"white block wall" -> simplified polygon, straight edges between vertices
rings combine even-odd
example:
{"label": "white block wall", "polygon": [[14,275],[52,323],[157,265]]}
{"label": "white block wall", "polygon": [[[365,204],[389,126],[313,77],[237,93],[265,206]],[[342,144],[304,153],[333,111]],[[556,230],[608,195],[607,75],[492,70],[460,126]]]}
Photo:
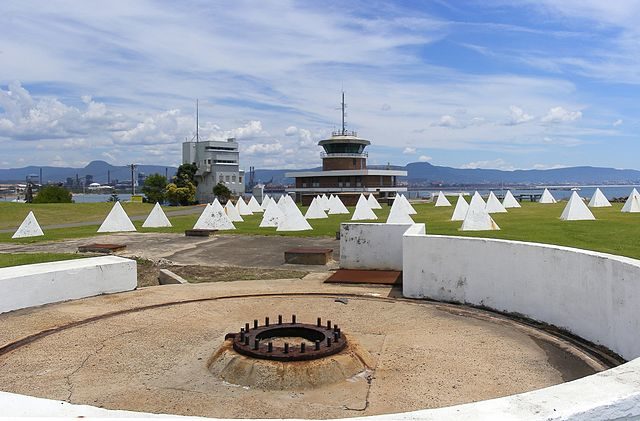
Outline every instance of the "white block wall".
{"label": "white block wall", "polygon": [[585,339],[605,346],[627,359],[640,357],[640,335],[629,332],[640,332],[640,261],[606,254],[557,246],[501,240],[444,236],[407,235],[404,239],[404,259],[403,292],[406,297],[427,298],[485,306],[503,312],[513,312],[563,328]]}
{"label": "white block wall", "polygon": [[340,233],[340,267],[344,269],[394,270],[401,271],[403,262],[402,246],[403,234],[413,226],[417,233],[425,234],[425,224],[396,224],[374,223],[342,223]]}
{"label": "white block wall", "polygon": [[114,256],[100,257],[0,268],[0,313],[35,306],[56,302],[87,297],[102,294],[133,290],[137,285],[137,270],[136,261]]}

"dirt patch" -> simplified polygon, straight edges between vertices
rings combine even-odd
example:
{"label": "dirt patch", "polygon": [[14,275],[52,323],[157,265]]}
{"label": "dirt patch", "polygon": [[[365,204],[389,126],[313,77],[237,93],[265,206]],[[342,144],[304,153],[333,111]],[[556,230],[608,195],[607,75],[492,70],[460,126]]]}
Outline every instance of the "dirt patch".
{"label": "dirt patch", "polygon": [[260,268],[225,266],[203,266],[190,265],[186,266],[171,266],[168,269],[192,283],[211,282],[223,282],[245,280],[287,279],[300,278],[306,276],[309,272],[305,271],[284,269]]}
{"label": "dirt patch", "polygon": [[137,264],[137,276],[138,282],[137,286],[140,287],[155,286],[159,285],[158,276],[161,268],[166,267],[159,264],[149,260],[140,258],[136,258]]}

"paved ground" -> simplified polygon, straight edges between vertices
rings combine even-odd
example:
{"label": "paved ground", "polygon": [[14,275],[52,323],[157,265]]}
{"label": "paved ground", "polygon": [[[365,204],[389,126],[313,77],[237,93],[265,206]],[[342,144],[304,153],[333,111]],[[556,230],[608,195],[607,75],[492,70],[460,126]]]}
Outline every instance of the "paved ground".
{"label": "paved ground", "polygon": [[188,265],[257,267],[285,267],[312,271],[325,270],[338,267],[335,261],[327,266],[284,265],[284,250],[296,247],[309,247],[332,248],[334,260],[339,260],[339,241],[331,238],[302,238],[278,236],[258,236],[223,234],[217,235],[207,238],[187,237],[183,234],[165,233],[119,233],[100,237],[99,239],[89,238],[30,244],[18,244],[0,243],[0,252],[53,252],[72,253],[77,251],[78,246],[95,242],[127,244],[126,250],[118,255],[133,257],[140,257],[155,261],[167,260],[175,264]]}
{"label": "paved ground", "polygon": [[[0,316],[0,346],[51,328],[57,328],[54,333],[0,355],[0,390],[22,393],[111,408],[223,417],[313,417],[324,418],[368,415],[450,405],[512,394],[555,384],[591,373],[603,367],[566,343],[503,317],[465,307],[393,298],[398,292],[383,286],[345,286],[322,284],[328,273],[313,273],[301,280],[248,281],[208,284],[150,287],[127,293],[108,295],[12,312]],[[249,320],[293,314],[300,320],[312,322],[319,316],[338,322],[349,338],[367,350],[373,359],[372,372],[314,390],[270,391],[225,383],[210,371],[208,365],[213,354],[223,345],[225,333],[236,331]],[[105,317],[90,323],[69,325],[97,315]],[[335,297],[347,298],[346,303],[336,302]],[[108,314],[119,310],[131,310],[117,315]]]}

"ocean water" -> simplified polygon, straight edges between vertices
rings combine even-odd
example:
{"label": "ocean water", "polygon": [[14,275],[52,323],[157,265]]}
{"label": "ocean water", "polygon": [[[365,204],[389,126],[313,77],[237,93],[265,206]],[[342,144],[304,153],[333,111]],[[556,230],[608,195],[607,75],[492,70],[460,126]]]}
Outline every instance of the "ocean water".
{"label": "ocean water", "polygon": [[[80,193],[78,194],[72,194],[73,200],[77,203],[90,203],[107,202],[111,196],[111,194],[84,194]],[[131,199],[131,194],[118,194],[119,201],[127,201]],[[12,196],[0,196],[0,201],[11,201],[16,197]]]}
{"label": "ocean water", "polygon": [[[633,188],[640,190],[640,186],[636,185],[631,185],[627,186],[600,186],[578,187],[581,189],[577,193],[583,198],[591,198],[598,187],[609,200],[616,198],[622,197],[626,198],[631,192]],[[542,194],[544,188],[512,189],[507,188],[503,189],[492,189],[492,191],[500,197],[503,197],[507,190],[511,190],[512,194],[516,196],[522,194]],[[437,195],[440,189],[426,189],[424,190],[412,190],[408,192],[408,198],[412,199],[423,198],[428,199],[433,195]],[[571,188],[563,187],[561,188],[548,188],[556,200],[568,199],[572,193]],[[442,190],[445,194],[466,193],[472,195],[475,190],[457,189],[451,189],[443,188]],[[488,195],[491,190],[485,189],[482,189],[477,191],[484,196]]]}

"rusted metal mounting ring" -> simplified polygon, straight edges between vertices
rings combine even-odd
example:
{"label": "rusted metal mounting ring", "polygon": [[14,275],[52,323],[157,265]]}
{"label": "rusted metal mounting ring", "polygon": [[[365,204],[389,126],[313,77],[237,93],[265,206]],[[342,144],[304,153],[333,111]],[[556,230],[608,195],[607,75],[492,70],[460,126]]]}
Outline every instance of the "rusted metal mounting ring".
{"label": "rusted metal mounting ring", "polygon": [[[321,326],[299,323],[282,323],[284,324],[267,325],[253,328],[246,332],[226,334],[225,339],[233,339],[233,349],[239,353],[254,358],[281,361],[307,361],[326,357],[341,352],[347,345],[346,339],[339,329],[328,326]],[[286,338],[287,337],[297,337],[302,338],[309,342],[303,351],[302,346],[295,346],[289,344],[282,346],[269,345],[270,339]]]}

